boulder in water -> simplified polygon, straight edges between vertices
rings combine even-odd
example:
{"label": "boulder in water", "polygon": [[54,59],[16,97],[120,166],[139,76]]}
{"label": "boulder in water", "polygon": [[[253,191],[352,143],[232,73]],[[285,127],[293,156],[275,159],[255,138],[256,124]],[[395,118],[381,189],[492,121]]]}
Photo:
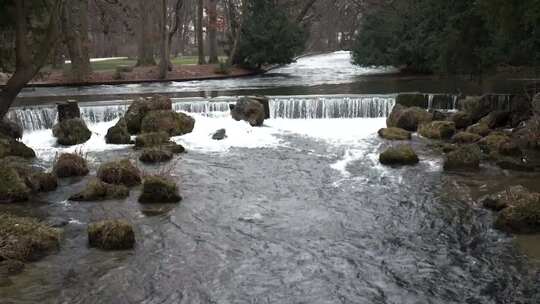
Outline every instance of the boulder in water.
{"label": "boulder in water", "polygon": [[141,132],[141,125],[142,121],[146,114],[152,111],[163,110],[168,111],[172,111],[172,102],[170,98],[160,95],[156,95],[151,98],[147,99],[143,98],[136,100],[131,104],[126,113],[124,118],[125,118],[127,127],[130,134],[137,134]]}
{"label": "boulder in water", "polygon": [[171,111],[152,111],[145,116],[142,121],[141,125],[141,129],[142,133],[160,132],[162,131],[166,132],[170,136],[178,136],[186,134],[192,132],[195,124],[195,120],[190,116],[183,113],[178,113]]}
{"label": "boulder in water", "polygon": [[135,234],[131,224],[124,220],[107,220],[89,224],[88,229],[89,246],[107,250],[121,250],[132,249],[135,244]]}
{"label": "boulder in water", "polygon": [[85,189],[81,192],[70,197],[70,200],[75,201],[99,201],[115,199],[121,199],[125,198],[129,196],[129,190],[126,186],[122,185],[107,184],[97,179],[91,179],[88,183]]}
{"label": "boulder in water", "polygon": [[146,163],[154,163],[165,162],[170,161],[173,157],[173,153],[169,150],[165,148],[159,148],[156,147],[152,148],[148,148],[144,149],[139,159],[141,162]]}
{"label": "boulder in water", "polygon": [[0,120],[0,134],[13,139],[18,139],[22,138],[23,134],[23,129],[16,123],[5,118],[2,120]]}
{"label": "boulder in water", "polygon": [[525,122],[523,126],[515,130],[512,135],[512,139],[520,146],[525,148],[540,149],[540,116],[533,116],[532,118]]}
{"label": "boulder in water", "polygon": [[419,125],[426,123],[432,122],[432,114],[421,108],[416,107],[406,108],[398,104],[393,108],[393,109],[387,120],[387,126],[400,128],[412,132],[416,132]]}
{"label": "boulder in water", "polygon": [[30,159],[36,157],[35,151],[27,146],[23,143],[11,138],[0,135],[0,158],[11,156],[20,157]]}
{"label": "boulder in water", "polygon": [[29,199],[30,191],[22,177],[19,174],[15,168],[2,164],[0,167],[0,203],[12,203],[26,201]]}
{"label": "boulder in water", "polygon": [[219,129],[212,135],[212,139],[215,140],[222,140],[226,138],[226,130],[224,129]]}
{"label": "boulder in water", "polygon": [[445,139],[449,139],[455,134],[456,130],[454,122],[446,121],[433,121],[433,122],[422,124],[419,128],[419,133],[426,138],[443,140]]}
{"label": "boulder in water", "polygon": [[23,262],[32,262],[38,260],[47,255],[59,249],[60,234],[58,230],[50,227],[32,218],[20,217],[4,213],[0,213],[0,240],[4,240],[0,247],[0,260],[15,260]]}
{"label": "boulder in water", "polygon": [[413,165],[418,163],[419,159],[417,155],[410,145],[401,145],[389,148],[382,153],[380,155],[379,159],[381,164],[388,165]]}
{"label": "boulder in water", "polygon": [[130,133],[128,132],[127,125],[124,118],[121,118],[116,124],[116,125],[108,129],[107,133],[105,137],[107,145],[108,144],[116,144],[120,145],[133,143],[132,142]]}
{"label": "boulder in water", "polygon": [[164,177],[158,176],[147,176],[144,181],[143,186],[143,190],[138,202],[145,203],[175,203],[181,201],[182,197],[178,193],[178,189],[176,183],[173,181]]}
{"label": "boulder in water", "polygon": [[491,131],[487,125],[486,124],[478,123],[468,127],[466,130],[466,132],[476,134],[480,136],[484,136],[488,135]]}
{"label": "boulder in water", "polygon": [[469,114],[473,122],[478,122],[482,118],[489,114],[491,111],[498,110],[494,106],[491,95],[485,95],[481,97],[477,96],[469,96],[464,99],[459,101],[460,106],[465,112]]}
{"label": "boulder in water", "polygon": [[27,185],[32,191],[37,192],[48,192],[56,190],[58,186],[58,179],[56,175],[52,173],[40,172],[34,172],[27,176],[25,181]]}
{"label": "boulder in water", "polygon": [[424,109],[428,107],[429,96],[425,94],[415,93],[400,93],[396,98],[396,104],[398,104],[407,107],[417,107],[422,108]]}
{"label": "boulder in water", "polygon": [[97,175],[99,179],[106,183],[118,185],[124,185],[128,187],[132,187],[141,184],[141,173],[139,169],[132,164],[130,160],[126,159],[115,161],[106,163],[100,166]]}
{"label": "boulder in water", "polygon": [[521,189],[518,191],[513,191],[513,196],[506,198],[508,206],[500,212],[495,222],[495,227],[498,229],[514,233],[536,233],[540,232],[540,194],[524,191]]}
{"label": "boulder in water", "polygon": [[510,119],[509,117],[510,126],[514,128],[519,126],[523,122],[528,120],[533,114],[533,106],[530,99],[524,96],[517,95],[513,97],[510,103]]}
{"label": "boulder in water", "polygon": [[529,190],[519,184],[518,186],[512,186],[501,192],[494,194],[488,196],[482,199],[482,205],[486,208],[496,211],[499,211],[510,206],[523,199],[527,199],[531,194]]}
{"label": "boulder in water", "polygon": [[69,101],[57,104],[58,118],[58,122],[62,122],[66,120],[81,118],[80,108],[79,107],[77,102],[72,100],[69,100]]}
{"label": "boulder in water", "polygon": [[483,138],[480,135],[472,133],[464,132],[460,132],[458,133],[452,137],[452,141],[455,143],[460,144],[469,144],[477,142]]}
{"label": "boulder in water", "polygon": [[390,140],[410,140],[411,138],[411,132],[409,132],[403,129],[397,128],[383,128],[378,131],[379,136],[385,139]]}
{"label": "boulder in water", "polygon": [[53,171],[58,177],[62,178],[82,176],[88,175],[89,171],[86,160],[81,156],[77,154],[68,153],[64,153],[59,156],[58,160],[54,163]]}
{"label": "boulder in water", "polygon": [[70,146],[84,143],[89,140],[92,134],[83,120],[79,118],[74,118],[61,121],[53,127],[53,136],[57,138],[58,144],[66,146]]}
{"label": "boulder in water", "polygon": [[535,166],[529,163],[525,160],[520,157],[516,158],[510,157],[500,157],[496,162],[497,166],[498,166],[503,169],[508,170],[526,172],[533,172],[536,170]]}
{"label": "boulder in water", "polygon": [[164,145],[169,143],[169,136],[170,135],[165,132],[153,132],[149,133],[145,133],[137,136],[136,140],[135,141],[135,147],[140,148],[159,146]]}
{"label": "boulder in water", "polygon": [[445,170],[474,170],[479,169],[480,165],[481,155],[481,151],[477,145],[472,144],[459,147],[455,150],[447,154],[443,166]]}
{"label": "boulder in water", "polygon": [[513,143],[510,137],[503,133],[498,132],[494,132],[489,135],[483,138],[479,143],[479,144],[486,152],[491,153],[499,153],[503,155],[514,156],[521,156],[522,153],[517,144]]}
{"label": "boulder in water", "polygon": [[490,129],[493,129],[505,126],[508,122],[510,118],[510,112],[506,111],[495,111],[491,112],[480,120],[479,123],[487,125]]}
{"label": "boulder in water", "polygon": [[462,111],[461,111],[454,113],[450,118],[450,120],[454,122],[455,124],[456,129],[464,129],[468,127],[473,124],[473,121],[469,113]]}
{"label": "boulder in water", "polygon": [[185,148],[181,145],[174,142],[171,142],[167,144],[162,147],[166,149],[169,151],[174,154],[179,154],[184,153],[186,152]]}
{"label": "boulder in water", "polygon": [[238,100],[235,105],[230,105],[232,118],[237,121],[241,121],[242,120],[248,122],[252,126],[262,126],[264,122],[266,115],[264,107],[259,101],[255,99],[251,99],[247,97],[243,97]]}

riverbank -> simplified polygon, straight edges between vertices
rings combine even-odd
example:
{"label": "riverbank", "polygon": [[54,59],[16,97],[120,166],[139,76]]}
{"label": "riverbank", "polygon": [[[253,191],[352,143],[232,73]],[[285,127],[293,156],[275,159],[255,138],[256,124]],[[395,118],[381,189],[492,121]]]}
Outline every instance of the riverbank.
{"label": "riverbank", "polygon": [[[55,87],[59,86],[70,87],[100,85],[114,85],[129,84],[150,83],[169,82],[173,81],[177,82],[188,81],[201,80],[224,79],[257,75],[260,71],[251,70],[235,66],[229,67],[223,71],[218,64],[206,64],[204,65],[174,65],[172,71],[169,71],[166,79],[159,79],[158,66],[146,67],[120,66],[115,69],[98,70],[93,72],[87,80],[83,81],[74,81],[64,70],[46,70],[42,72],[33,80],[26,87]],[[8,81],[7,77],[0,77],[0,88]]]}

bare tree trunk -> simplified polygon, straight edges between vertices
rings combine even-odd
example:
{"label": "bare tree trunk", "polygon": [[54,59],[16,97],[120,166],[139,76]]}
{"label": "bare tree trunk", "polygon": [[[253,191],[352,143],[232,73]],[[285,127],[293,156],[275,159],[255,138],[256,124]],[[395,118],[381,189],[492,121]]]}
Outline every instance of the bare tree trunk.
{"label": "bare tree trunk", "polygon": [[173,66],[172,61],[170,60],[172,45],[173,47],[173,40],[174,36],[178,33],[179,29],[182,28],[182,34],[183,32],[184,27],[183,25],[184,21],[182,9],[184,6],[184,1],[186,0],[175,0],[177,1],[175,5],[174,12],[174,24],[173,28],[169,31],[168,35],[168,39],[167,43],[168,47],[168,68],[171,72],[173,68]]}
{"label": "bare tree trunk", "polygon": [[208,22],[209,44],[209,63],[214,64],[219,63],[218,55],[217,32],[217,0],[208,0]]}
{"label": "bare tree trunk", "polygon": [[77,81],[84,81],[88,79],[92,71],[91,69],[89,51],[88,24],[88,4],[87,0],[70,0],[64,7],[62,19],[62,30],[64,34],[66,44],[71,61],[72,78]]}
{"label": "bare tree trunk", "polygon": [[139,0],[139,15],[140,19],[139,24],[140,28],[139,32],[138,59],[137,66],[153,66],[157,64],[154,58],[154,45],[152,29],[152,13],[154,6],[152,1],[146,0]]}
{"label": "bare tree trunk", "polygon": [[204,0],[198,0],[197,11],[197,32],[198,54],[198,63],[200,64],[204,64],[206,63],[204,51],[204,47],[203,26],[203,18],[204,4]]}
{"label": "bare tree trunk", "polygon": [[237,22],[238,26],[236,30],[236,34],[234,38],[233,44],[227,63],[228,65],[232,65],[233,63],[237,63],[236,60],[236,54],[238,49],[238,45],[240,40],[244,21],[245,20],[245,16],[247,13],[247,4],[243,2],[241,10],[239,11],[241,11],[238,23]]}
{"label": "bare tree trunk", "polygon": [[14,73],[0,93],[0,119],[3,119],[8,112],[16,97],[24,87],[38,72],[46,63],[51,49],[55,46],[58,34],[58,21],[60,13],[62,10],[63,1],[59,0],[54,3],[49,14],[50,17],[44,40],[39,44],[41,48],[37,49],[33,56],[29,49],[27,41],[29,35],[27,27],[27,13],[25,7],[25,0],[15,1],[16,17],[16,51],[16,69]]}
{"label": "bare tree trunk", "polygon": [[159,77],[161,79],[167,79],[167,72],[169,68],[169,57],[168,55],[169,51],[168,44],[169,38],[168,40],[167,17],[167,0],[162,0],[161,3],[160,34],[161,38],[160,49],[160,54]]}

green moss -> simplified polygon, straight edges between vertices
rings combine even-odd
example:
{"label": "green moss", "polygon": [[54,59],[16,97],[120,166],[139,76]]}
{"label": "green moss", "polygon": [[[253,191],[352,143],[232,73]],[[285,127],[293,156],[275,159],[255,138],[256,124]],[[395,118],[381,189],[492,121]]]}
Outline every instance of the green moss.
{"label": "green moss", "polygon": [[501,211],[495,223],[496,228],[510,232],[517,233],[536,233],[540,232],[540,194],[536,193],[532,193],[527,196],[519,198],[517,198],[513,205]]}
{"label": "green moss", "polygon": [[457,129],[463,129],[468,127],[473,124],[473,121],[470,115],[466,112],[461,111],[455,113],[451,116],[451,120],[454,122]]}
{"label": "green moss", "polygon": [[152,163],[165,162],[170,160],[174,157],[173,156],[172,152],[166,149],[158,148],[146,148],[148,149],[144,149],[139,159],[143,162],[146,163]]}
{"label": "green moss", "polygon": [[131,142],[131,136],[129,132],[128,131],[126,122],[124,118],[121,118],[116,125],[108,129],[107,133],[105,137],[107,145],[108,144],[130,144]]}
{"label": "green moss", "polygon": [[141,124],[143,119],[149,112],[154,111],[161,110],[172,111],[172,103],[170,98],[164,96],[156,95],[151,98],[141,98],[133,102],[128,109],[124,117],[126,122],[127,129],[130,134],[139,134],[141,131]]}
{"label": "green moss", "polygon": [[135,242],[135,235],[131,224],[124,220],[107,220],[89,224],[88,229],[88,234],[89,244],[91,247],[95,247],[106,250],[118,250],[133,249]]}
{"label": "green moss", "polygon": [[161,110],[159,111],[153,111],[148,113],[143,119],[141,125],[141,129],[142,133],[147,133],[164,131],[168,133],[169,136],[178,136],[186,134],[192,132],[195,122],[193,118],[187,115],[182,113],[178,113],[171,111],[165,111]]}
{"label": "green moss", "polygon": [[113,199],[121,199],[125,198],[129,196],[129,190],[126,186],[120,185],[108,184],[101,181],[97,179],[93,179],[89,181],[85,189],[81,192],[70,197],[70,200],[77,201],[99,201]]}
{"label": "green moss", "polygon": [[474,143],[480,140],[482,137],[478,135],[473,133],[463,132],[458,132],[452,139],[452,141],[459,144],[467,144]]}
{"label": "green moss", "polygon": [[474,170],[478,169],[480,165],[481,153],[480,149],[475,145],[470,145],[462,146],[451,152],[447,154],[443,166],[445,170],[459,170],[470,169]]}
{"label": "green moss", "polygon": [[407,145],[400,145],[398,146],[389,148],[382,153],[379,158],[380,162],[385,165],[413,165],[419,162],[419,159],[417,155],[414,151],[411,146]]}
{"label": "green moss", "polygon": [[392,140],[410,140],[411,138],[411,133],[405,130],[398,128],[383,128],[378,131],[379,136],[385,139]]}
{"label": "green moss", "polygon": [[83,176],[88,175],[89,171],[86,160],[79,155],[75,154],[67,153],[62,153],[59,157],[55,163],[53,169],[54,173],[59,177],[62,178],[78,176]]}
{"label": "green moss", "polygon": [[53,127],[53,134],[57,139],[58,144],[68,146],[84,143],[89,140],[92,134],[88,128],[83,120],[79,118],[73,119],[68,119],[61,122],[57,124]]}
{"label": "green moss", "polygon": [[98,170],[97,176],[101,180],[106,183],[113,184],[121,184],[130,187],[135,186],[141,183],[141,175],[140,170],[131,163],[128,159],[123,159],[125,160],[114,161],[103,164]]}
{"label": "green moss", "polygon": [[454,122],[444,121],[434,121],[429,123],[423,124],[419,127],[419,133],[426,138],[443,140],[444,139],[449,139],[455,134],[456,130]]}
{"label": "green moss", "polygon": [[41,223],[35,219],[23,217],[19,217],[4,213],[0,213],[0,260],[8,260],[12,259],[24,262],[28,262],[37,260],[58,249],[59,245],[60,235],[59,231],[46,225]]}
{"label": "green moss", "polygon": [[30,194],[30,190],[14,168],[7,166],[0,166],[0,202],[8,203],[19,202],[28,200]]}
{"label": "green moss", "polygon": [[176,184],[172,181],[160,176],[149,176],[145,178],[143,185],[143,190],[139,200],[142,203],[173,203],[178,202],[183,198],[178,194],[178,190]]}
{"label": "green moss", "polygon": [[149,133],[145,133],[138,136],[137,137],[135,141],[135,147],[139,148],[150,147],[158,146],[166,144],[170,143],[169,142],[169,135],[165,132],[153,132]]}

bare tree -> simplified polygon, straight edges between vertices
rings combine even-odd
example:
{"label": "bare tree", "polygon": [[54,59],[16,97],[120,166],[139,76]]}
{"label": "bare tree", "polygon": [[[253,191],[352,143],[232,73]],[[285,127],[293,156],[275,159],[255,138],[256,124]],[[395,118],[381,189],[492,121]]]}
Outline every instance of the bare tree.
{"label": "bare tree", "polygon": [[39,71],[46,63],[49,57],[50,52],[57,42],[59,17],[63,6],[63,0],[57,0],[49,7],[48,14],[49,18],[47,24],[44,37],[39,42],[39,48],[32,49],[30,45],[31,34],[29,30],[28,6],[27,1],[22,0],[15,1],[15,16],[16,20],[15,31],[15,47],[16,65],[14,73],[0,93],[0,118],[4,118],[17,96],[24,87]]}
{"label": "bare tree", "polygon": [[209,46],[209,63],[214,64],[219,62],[218,56],[218,52],[217,47],[218,49],[217,38],[217,0],[208,0],[208,24]]}
{"label": "bare tree", "polygon": [[161,3],[160,32],[161,36],[160,43],[160,54],[159,77],[161,79],[167,79],[167,70],[168,72],[170,62],[169,61],[168,34],[169,34],[167,26],[167,0],[162,0]]}
{"label": "bare tree", "polygon": [[64,41],[67,47],[71,63],[71,77],[77,81],[84,81],[88,79],[92,71],[90,62],[89,47],[90,44],[88,34],[88,0],[68,0],[64,5],[62,16],[62,31],[64,35]]}
{"label": "bare tree", "polygon": [[198,63],[200,64],[204,64],[206,63],[204,51],[204,47],[203,26],[203,18],[204,4],[204,0],[198,0],[197,7],[197,33],[198,55]]}
{"label": "bare tree", "polygon": [[143,66],[156,65],[154,57],[153,21],[153,10],[154,8],[153,1],[143,0],[139,0],[139,10],[140,24],[139,41],[138,50],[139,50],[137,66]]}

